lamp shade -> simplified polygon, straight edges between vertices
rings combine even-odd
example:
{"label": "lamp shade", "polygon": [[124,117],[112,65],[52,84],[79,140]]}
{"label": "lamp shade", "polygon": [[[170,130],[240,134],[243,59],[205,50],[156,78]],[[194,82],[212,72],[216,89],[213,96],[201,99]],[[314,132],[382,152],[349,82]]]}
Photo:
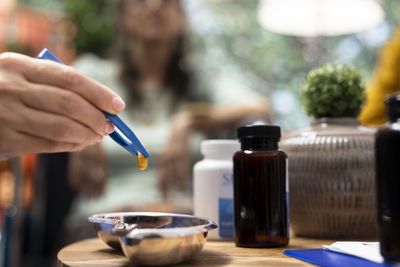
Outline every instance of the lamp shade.
{"label": "lamp shade", "polygon": [[373,27],[383,21],[384,17],[384,12],[380,5],[374,0],[261,0],[259,5],[258,14],[258,20],[261,25],[268,30],[281,34],[310,37],[319,36],[330,36],[354,33],[364,31]]}

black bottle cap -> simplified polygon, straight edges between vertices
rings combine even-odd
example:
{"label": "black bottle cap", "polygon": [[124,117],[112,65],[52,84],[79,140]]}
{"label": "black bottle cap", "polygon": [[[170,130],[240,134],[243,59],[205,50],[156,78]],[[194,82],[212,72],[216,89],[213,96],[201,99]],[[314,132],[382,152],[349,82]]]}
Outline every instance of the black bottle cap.
{"label": "black bottle cap", "polygon": [[395,94],[391,94],[385,97],[385,104],[387,108],[387,109],[386,113],[389,119],[396,119],[400,117],[400,93],[393,93]]}
{"label": "black bottle cap", "polygon": [[243,126],[238,128],[237,131],[237,137],[240,139],[244,138],[259,137],[264,137],[271,138],[279,140],[281,136],[281,130],[279,126],[271,125],[249,125],[247,126]]}

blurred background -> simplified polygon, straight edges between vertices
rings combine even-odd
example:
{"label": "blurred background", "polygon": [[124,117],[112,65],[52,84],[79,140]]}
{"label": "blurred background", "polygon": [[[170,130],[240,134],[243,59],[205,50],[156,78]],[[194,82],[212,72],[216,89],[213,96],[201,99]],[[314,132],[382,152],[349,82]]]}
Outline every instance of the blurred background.
{"label": "blurred background", "polygon": [[[200,68],[201,76],[208,78],[198,80],[210,88],[225,87],[246,86],[270,98],[274,113],[273,121],[287,130],[297,129],[308,125],[309,121],[299,101],[299,89],[304,78],[310,69],[326,62],[346,63],[360,70],[365,80],[369,78],[374,67],[378,49],[382,46],[397,24],[399,13],[398,0],[383,0],[379,2],[385,13],[384,20],[368,30],[353,34],[334,36],[301,37],[284,35],[272,32],[262,27],[257,18],[259,2],[255,0],[233,1],[206,1],[197,0],[184,2],[189,22],[189,29],[193,66]],[[44,47],[49,47],[66,63],[72,63],[75,57],[84,52],[91,52],[103,57],[107,56],[113,42],[116,2],[112,0],[85,1],[73,0],[47,1],[43,0],[2,0],[0,5],[0,51],[8,50],[35,54]],[[282,103],[291,103],[283,106]]]}
{"label": "blurred background", "polygon": [[[399,0],[363,1],[349,0],[343,1],[335,0],[331,2],[344,3],[342,9],[328,9],[338,29],[329,27],[324,15],[313,18],[313,25],[309,22],[304,22],[308,30],[296,28],[301,22],[294,23],[293,13],[297,11],[296,1],[216,0],[187,0],[182,3],[188,22],[187,29],[188,37],[188,66],[196,73],[199,86],[211,90],[225,89],[224,93],[244,88],[268,99],[271,109],[271,122],[280,126],[287,131],[307,127],[311,119],[306,114],[300,102],[300,92],[301,84],[309,70],[327,62],[344,63],[354,67],[362,73],[365,83],[370,78],[375,66],[379,50],[398,25],[399,9]],[[46,46],[66,64],[73,64],[82,54],[91,53],[106,61],[112,56],[115,43],[115,31],[117,0],[0,0],[0,52],[13,51],[35,56]],[[67,238],[53,237],[39,234],[50,230],[42,229],[36,233],[43,248],[39,257],[31,256],[35,254],[26,243],[23,249],[28,256],[22,262],[27,266],[51,266],[56,251],[65,244],[81,237],[95,234],[84,228],[75,238],[72,234]],[[33,159],[24,160],[24,202],[23,207],[31,217],[25,218],[25,223],[43,214],[43,198],[35,201],[37,207],[33,207],[34,196],[45,187],[33,189]],[[15,185],[8,163],[0,163],[0,227],[5,225],[3,218],[7,215],[6,207],[12,202]],[[381,9],[364,9],[356,5],[350,13],[351,21],[345,21],[339,14],[344,16],[353,1],[377,3]],[[65,213],[57,220],[46,223],[58,226],[51,231],[62,232],[62,223],[70,209],[72,201],[68,200],[64,206]],[[326,11],[324,6],[319,6],[318,1],[302,0],[301,12],[314,12],[305,10],[307,5],[314,10],[321,9],[320,15]],[[93,212],[111,199],[109,195],[100,201],[93,201],[85,209]],[[32,229],[25,229],[24,236],[32,236]],[[156,190],[151,193],[141,192],[149,198],[154,197]],[[273,2],[283,3],[281,7],[274,7]],[[62,173],[62,167],[55,169]],[[57,186],[46,183],[48,187]],[[60,209],[60,204],[54,209]]]}

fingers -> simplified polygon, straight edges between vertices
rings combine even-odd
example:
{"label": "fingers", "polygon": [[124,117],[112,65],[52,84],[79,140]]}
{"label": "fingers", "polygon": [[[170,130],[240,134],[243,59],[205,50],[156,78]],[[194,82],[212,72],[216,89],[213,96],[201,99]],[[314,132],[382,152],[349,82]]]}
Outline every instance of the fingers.
{"label": "fingers", "polygon": [[189,170],[190,164],[188,155],[180,155],[179,159],[180,160],[175,163],[176,169],[176,175],[179,187],[182,189],[186,188],[187,184],[188,184]]}
{"label": "fingers", "polygon": [[177,181],[175,180],[177,179],[176,172],[176,167],[173,154],[169,153],[171,151],[165,150],[161,153],[157,167],[159,182],[159,188],[164,200],[168,199],[169,191],[174,188],[176,188]]}
{"label": "fingers", "polygon": [[124,104],[115,93],[106,87],[84,76],[71,68],[58,63],[44,60],[39,60],[13,53],[2,53],[0,59],[0,157],[7,158],[29,153],[39,153],[72,151],[79,150],[90,144],[98,143],[104,135],[109,134],[113,129],[113,125],[107,121],[100,109],[113,114],[117,113],[124,108]]}
{"label": "fingers", "polygon": [[174,153],[178,151],[168,151],[161,154],[158,164],[158,186],[161,193],[164,199],[168,199],[168,192],[173,188],[178,188],[182,190],[187,187],[189,177],[190,177],[189,173],[190,165],[189,156],[184,153]]}
{"label": "fingers", "polygon": [[94,198],[98,197],[103,193],[107,178],[106,159],[105,155],[99,144],[98,145],[88,147],[82,151],[71,153],[69,158],[68,179],[72,189],[77,193],[81,193],[85,196],[90,198]]}
{"label": "fingers", "polygon": [[[30,116],[33,113],[31,109],[27,109],[24,105],[15,100],[15,97],[10,97],[3,95],[0,99],[0,158],[5,159],[32,153],[50,153],[79,150],[88,145],[83,142],[69,141],[63,141],[58,138],[57,133],[47,139],[44,134],[31,134],[30,131],[46,132],[48,128],[53,130],[55,125],[52,121],[48,121],[48,126],[42,117]],[[38,129],[30,125],[39,125],[41,124],[46,126]],[[98,135],[91,130],[87,129],[89,131],[94,135]],[[40,121],[36,122],[32,121],[32,119],[37,119]],[[23,131],[18,130],[23,128]]]}
{"label": "fingers", "polygon": [[[6,143],[3,139],[0,139],[0,157],[7,158],[19,156],[26,154],[37,153],[54,153],[68,151],[77,151],[83,149],[85,145],[73,143],[63,142],[59,142],[30,135],[25,133],[15,132],[8,133],[13,137],[8,138]],[[3,131],[1,135],[8,134]]]}
{"label": "fingers", "polygon": [[162,154],[160,157],[160,160],[157,166],[158,182],[158,186],[159,190],[161,193],[164,200],[168,199],[168,193],[169,189],[168,185],[169,183],[168,178],[170,174],[169,174],[168,170],[169,166],[166,161],[162,158]]}
{"label": "fingers", "polygon": [[88,127],[97,133],[104,136],[114,131],[114,125],[108,121],[102,112],[81,96],[66,90],[59,90],[55,87],[46,85],[35,85],[34,87],[29,89],[30,93],[23,91],[20,95],[22,102],[27,106],[31,108],[43,111],[61,115],[72,118],[74,120]]}
{"label": "fingers", "polygon": [[112,114],[116,114],[124,109],[125,105],[118,95],[117,95],[105,86],[81,74],[71,67],[58,63],[47,60],[41,60],[14,53],[4,53],[0,55],[0,68],[7,70],[11,69],[16,70],[24,76],[30,82],[49,85],[72,91],[81,96],[98,108]]}
{"label": "fingers", "polygon": [[[28,108],[20,110],[14,110],[14,112],[10,114],[10,126],[17,131],[38,137],[59,142],[75,143],[82,144],[94,144],[99,142],[102,140],[103,136],[94,132],[89,128],[69,118],[54,114],[44,112]],[[17,119],[13,119],[14,116]]]}
{"label": "fingers", "polygon": [[158,167],[159,188],[165,199],[168,195],[168,191],[171,185],[178,185],[182,190],[187,185],[188,177],[189,177],[190,157],[188,147],[189,138],[191,123],[190,117],[185,112],[175,115],[172,121],[172,132],[166,146],[160,156]]}

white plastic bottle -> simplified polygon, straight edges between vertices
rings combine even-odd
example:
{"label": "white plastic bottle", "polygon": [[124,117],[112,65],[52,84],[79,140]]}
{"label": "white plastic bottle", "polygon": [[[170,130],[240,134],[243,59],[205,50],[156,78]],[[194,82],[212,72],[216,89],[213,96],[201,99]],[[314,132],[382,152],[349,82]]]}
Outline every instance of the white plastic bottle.
{"label": "white plastic bottle", "polygon": [[213,220],[218,224],[219,228],[209,232],[208,239],[233,239],[233,233],[233,154],[240,149],[240,143],[236,140],[206,140],[201,143],[201,153],[205,158],[195,164],[193,172],[194,216],[205,217]]}

